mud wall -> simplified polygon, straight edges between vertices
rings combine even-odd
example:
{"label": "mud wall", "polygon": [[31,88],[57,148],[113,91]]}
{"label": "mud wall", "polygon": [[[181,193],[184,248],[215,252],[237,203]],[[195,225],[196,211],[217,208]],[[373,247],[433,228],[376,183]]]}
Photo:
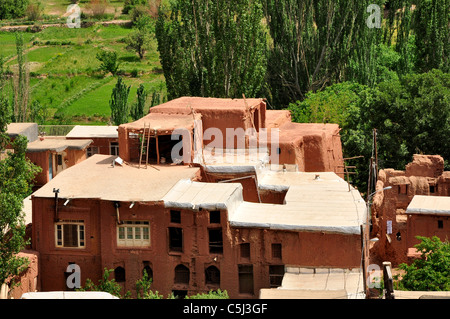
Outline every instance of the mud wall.
{"label": "mud wall", "polygon": [[[373,226],[372,237],[377,236],[379,240],[371,251],[382,260],[389,260],[395,266],[403,262],[408,262],[407,251],[418,243],[416,236],[418,235],[430,237],[438,233],[436,216],[413,216],[409,218],[405,212],[414,195],[448,196],[450,189],[450,177],[449,172],[444,172],[444,161],[442,157],[437,155],[417,155],[413,155],[413,161],[406,166],[405,171],[386,169],[379,171],[376,189],[378,191],[391,185],[391,189],[377,192],[373,197],[372,212],[372,222]],[[450,234],[445,231],[439,235]]]}

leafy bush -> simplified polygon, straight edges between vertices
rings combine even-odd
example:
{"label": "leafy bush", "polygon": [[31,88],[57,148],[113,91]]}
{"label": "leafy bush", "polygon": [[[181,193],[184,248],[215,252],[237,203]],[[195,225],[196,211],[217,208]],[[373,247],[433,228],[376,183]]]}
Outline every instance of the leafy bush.
{"label": "leafy bush", "polygon": [[35,3],[30,3],[27,7],[26,12],[26,16],[29,21],[35,21],[40,20],[42,16],[43,10],[42,4],[39,2]]}
{"label": "leafy bush", "polygon": [[0,3],[0,20],[6,19],[10,19],[19,18],[24,16],[28,5],[29,4],[29,0],[1,0]]}
{"label": "leafy bush", "polygon": [[421,259],[416,260],[410,265],[403,263],[398,268],[406,272],[399,281],[396,281],[397,289],[419,291],[450,291],[450,246],[448,241],[442,242],[436,235],[431,238],[416,236],[422,241],[414,247],[421,253]]}
{"label": "leafy bush", "polygon": [[115,270],[111,269],[108,270],[105,266],[102,278],[99,280],[97,286],[91,279],[87,279],[84,287],[77,289],[79,291],[100,291],[109,293],[114,296],[121,298],[125,298],[129,297],[129,291],[122,297],[121,290],[121,286],[113,279],[109,279],[110,274]]}
{"label": "leafy bush", "polygon": [[123,14],[128,14],[134,8],[139,5],[144,5],[144,6],[148,4],[148,0],[125,0],[124,5],[122,11]]}
{"label": "leafy bush", "polygon": [[114,76],[117,72],[120,64],[118,60],[118,57],[117,52],[114,51],[102,50],[98,53],[97,53],[96,57],[101,63],[101,67],[100,65],[101,70],[105,71],[106,72],[111,72]]}
{"label": "leafy bush", "polygon": [[216,291],[212,291],[212,290],[207,293],[201,293],[194,295],[190,296],[186,296],[185,299],[229,299],[229,297],[227,292],[228,291],[219,289]]}

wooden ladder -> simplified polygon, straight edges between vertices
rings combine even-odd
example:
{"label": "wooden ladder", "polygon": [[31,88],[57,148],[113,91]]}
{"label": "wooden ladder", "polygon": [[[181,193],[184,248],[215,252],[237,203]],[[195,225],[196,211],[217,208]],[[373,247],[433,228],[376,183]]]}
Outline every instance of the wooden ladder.
{"label": "wooden ladder", "polygon": [[[142,134],[141,143],[140,153],[139,160],[139,169],[141,166],[144,148],[144,144],[146,137],[146,131],[147,125],[145,122]],[[149,147],[149,146],[151,135],[150,122],[148,125],[148,130],[146,146],[146,150],[145,155],[146,153],[145,164],[146,169],[148,165]]]}

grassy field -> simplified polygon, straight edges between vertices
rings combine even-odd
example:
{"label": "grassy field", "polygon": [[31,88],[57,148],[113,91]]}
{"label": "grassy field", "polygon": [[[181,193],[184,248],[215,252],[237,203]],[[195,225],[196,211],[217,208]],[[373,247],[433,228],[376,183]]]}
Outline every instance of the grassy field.
{"label": "grassy field", "polygon": [[[123,77],[126,84],[131,86],[129,100],[130,104],[134,102],[138,85],[143,84],[150,94],[154,91],[165,91],[164,80],[160,65],[155,38],[152,48],[142,61],[134,52],[127,51],[123,40],[132,30],[126,27],[113,25],[107,26],[95,25],[87,28],[73,29],[58,27],[51,27],[37,33],[24,33],[24,40],[26,44],[26,58],[29,63],[30,77],[30,102],[37,101],[46,109],[47,118],[44,124],[107,124],[110,116],[109,102],[111,94],[117,78],[99,71],[100,63],[96,58],[96,54],[103,48],[114,50],[118,53],[120,62],[119,75]],[[6,65],[13,73],[17,65],[17,59],[15,55],[15,35],[10,32],[0,32],[0,56],[6,57]],[[68,1],[53,1],[61,4]]]}

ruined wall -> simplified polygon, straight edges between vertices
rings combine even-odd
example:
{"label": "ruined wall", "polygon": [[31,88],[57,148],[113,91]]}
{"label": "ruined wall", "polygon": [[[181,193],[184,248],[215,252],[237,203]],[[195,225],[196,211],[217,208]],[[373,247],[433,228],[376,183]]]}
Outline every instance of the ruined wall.
{"label": "ruined wall", "polygon": [[37,291],[40,287],[38,286],[39,264],[39,254],[35,251],[28,250],[24,250],[18,253],[18,257],[27,259],[28,265],[24,271],[14,278],[15,285],[13,287],[11,278],[7,279],[5,284],[0,285],[0,299],[19,299],[24,293]]}
{"label": "ruined wall", "polygon": [[[417,242],[415,236],[420,235],[433,236],[437,222],[431,216],[416,217],[409,219],[405,212],[414,195],[449,196],[450,184],[449,172],[444,172],[444,161],[442,157],[437,155],[413,155],[413,161],[407,165],[405,171],[386,169],[379,171],[376,190],[380,190],[390,185],[392,189],[377,192],[373,197],[372,212],[372,221],[373,227],[372,236],[377,236],[379,240],[371,252],[383,260],[389,260],[395,266],[403,262],[408,262],[407,254],[408,248],[412,248]],[[419,222],[421,226],[415,225]]]}
{"label": "ruined wall", "polygon": [[[283,122],[279,127],[279,151],[275,154],[271,153],[271,162],[274,162],[274,156],[278,156],[278,164],[297,164],[299,171],[310,172],[324,172],[329,171],[337,173],[341,177],[343,177],[343,157],[342,146],[339,131],[339,126],[336,124],[320,124]],[[271,139],[269,137],[269,150],[274,149],[270,143]]]}

